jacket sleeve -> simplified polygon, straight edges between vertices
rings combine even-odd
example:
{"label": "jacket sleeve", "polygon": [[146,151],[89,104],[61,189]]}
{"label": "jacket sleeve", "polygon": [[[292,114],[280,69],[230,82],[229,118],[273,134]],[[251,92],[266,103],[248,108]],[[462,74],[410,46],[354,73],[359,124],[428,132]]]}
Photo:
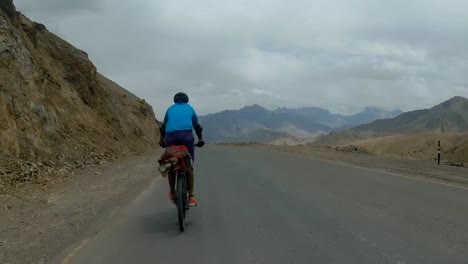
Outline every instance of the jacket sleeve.
{"label": "jacket sleeve", "polygon": [[166,111],[165,116],[163,122],[159,129],[160,129],[161,138],[165,138],[164,137],[166,134],[166,125],[168,120],[168,116]]}
{"label": "jacket sleeve", "polygon": [[196,125],[198,122],[198,117],[195,111],[193,111],[192,119],[192,123],[195,127],[195,123]]}
{"label": "jacket sleeve", "polygon": [[203,140],[203,138],[202,134],[203,128],[199,123],[198,117],[195,111],[193,111],[192,122],[195,132],[199,140]]}

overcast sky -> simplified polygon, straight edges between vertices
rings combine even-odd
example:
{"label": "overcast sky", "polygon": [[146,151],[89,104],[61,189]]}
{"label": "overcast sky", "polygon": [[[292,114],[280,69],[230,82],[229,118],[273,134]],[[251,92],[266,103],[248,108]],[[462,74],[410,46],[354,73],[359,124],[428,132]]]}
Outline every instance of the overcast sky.
{"label": "overcast sky", "polygon": [[15,0],[16,8],[32,19],[45,24],[52,31],[88,53],[100,72],[150,103],[159,119],[172,101],[173,94],[180,90],[188,93],[192,104],[200,114],[241,107],[256,103],[268,108],[310,106],[324,107],[339,113],[353,112],[367,105],[410,110],[431,106],[456,95],[468,97],[468,1],[464,0],[255,0],[131,0]]}

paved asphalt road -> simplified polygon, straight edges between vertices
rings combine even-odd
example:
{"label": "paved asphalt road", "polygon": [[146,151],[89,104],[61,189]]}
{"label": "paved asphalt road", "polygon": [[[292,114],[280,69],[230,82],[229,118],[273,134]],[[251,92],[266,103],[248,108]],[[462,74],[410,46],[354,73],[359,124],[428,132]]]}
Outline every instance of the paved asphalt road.
{"label": "paved asphalt road", "polygon": [[196,190],[201,205],[189,212],[187,231],[181,234],[177,229],[176,208],[167,201],[167,183],[165,179],[157,180],[112,223],[95,237],[83,243],[74,251],[71,263],[217,263],[357,263],[361,264],[368,263],[468,263],[468,190],[374,171],[304,158],[287,154],[256,149],[209,146],[197,152]]}

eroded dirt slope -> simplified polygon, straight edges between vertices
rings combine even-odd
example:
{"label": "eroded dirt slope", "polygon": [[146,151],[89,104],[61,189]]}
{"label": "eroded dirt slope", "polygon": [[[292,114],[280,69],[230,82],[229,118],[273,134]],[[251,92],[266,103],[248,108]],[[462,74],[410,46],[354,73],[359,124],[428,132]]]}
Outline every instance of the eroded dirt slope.
{"label": "eroded dirt slope", "polygon": [[157,121],[150,105],[98,73],[96,68],[85,53],[48,31],[44,25],[33,22],[16,11],[11,0],[1,0],[0,5],[0,192],[10,186],[25,182],[46,183],[56,176],[62,176],[75,169],[117,158],[143,152],[155,146],[159,137]]}

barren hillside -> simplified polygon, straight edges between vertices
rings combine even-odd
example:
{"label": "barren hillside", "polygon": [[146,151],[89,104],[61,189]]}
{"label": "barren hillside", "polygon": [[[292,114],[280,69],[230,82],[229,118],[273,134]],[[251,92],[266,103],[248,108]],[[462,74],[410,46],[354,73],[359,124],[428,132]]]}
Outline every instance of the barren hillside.
{"label": "barren hillside", "polygon": [[422,134],[399,135],[384,137],[354,142],[351,144],[358,146],[363,147],[372,153],[377,154],[384,154],[397,155],[426,160],[433,160],[437,155],[437,146],[439,139],[441,142],[441,147],[442,159],[448,161],[456,163],[463,163],[468,165],[468,133],[445,134],[443,133],[426,133]]}
{"label": "barren hillside", "polygon": [[377,120],[368,124],[358,126],[351,129],[333,132],[318,138],[314,143],[318,145],[333,145],[346,143],[373,138],[403,134],[438,133],[463,133],[468,131],[468,99],[457,96],[429,109],[418,110],[404,113],[394,118]]}
{"label": "barren hillside", "polygon": [[341,131],[337,132],[332,132],[326,135],[322,135],[316,138],[314,142],[315,145],[331,145],[342,144],[355,141],[362,140],[376,136],[372,133],[361,133],[355,130],[351,129]]}
{"label": "barren hillside", "polygon": [[425,109],[408,112],[391,119],[383,119],[375,121],[369,124],[359,126],[354,128],[356,130],[361,132],[368,131],[389,134],[423,132],[443,132],[456,133],[468,131],[468,99],[461,97],[454,97],[440,104],[429,109]]}
{"label": "barren hillside", "polygon": [[3,182],[7,185],[17,181],[40,181],[41,170],[49,171],[61,167],[62,174],[73,168],[145,151],[156,144],[158,137],[158,125],[150,105],[99,74],[85,52],[80,50],[48,31],[44,25],[33,22],[15,10],[12,0],[1,0],[0,5],[0,170],[0,190]]}

